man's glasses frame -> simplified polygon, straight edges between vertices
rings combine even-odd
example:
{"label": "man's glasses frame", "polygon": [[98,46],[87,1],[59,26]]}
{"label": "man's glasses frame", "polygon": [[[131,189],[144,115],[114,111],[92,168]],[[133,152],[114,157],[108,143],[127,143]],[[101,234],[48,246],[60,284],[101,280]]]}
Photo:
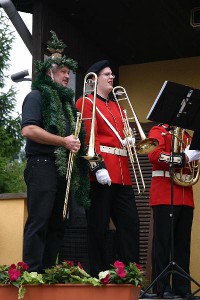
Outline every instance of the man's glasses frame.
{"label": "man's glasses frame", "polygon": [[101,73],[98,75],[103,75],[108,77],[109,76],[113,76],[111,77],[115,78],[115,74],[108,72],[106,73]]}

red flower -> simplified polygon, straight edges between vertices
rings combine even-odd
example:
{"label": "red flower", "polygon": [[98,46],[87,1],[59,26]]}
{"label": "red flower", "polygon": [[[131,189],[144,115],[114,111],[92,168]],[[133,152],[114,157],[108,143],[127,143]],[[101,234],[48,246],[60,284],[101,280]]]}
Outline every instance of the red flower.
{"label": "red flower", "polygon": [[20,278],[21,272],[20,274],[20,270],[12,268],[13,269],[9,269],[8,272],[10,281],[14,281],[18,279],[19,276]]}
{"label": "red flower", "polygon": [[84,269],[83,268],[80,262],[78,262],[78,266],[80,269]]}
{"label": "red flower", "polygon": [[100,282],[103,284],[108,284],[110,279],[110,274],[107,274],[106,277],[101,279]]}
{"label": "red flower", "polygon": [[69,260],[63,262],[66,263],[69,267],[73,267],[74,266],[74,262]]}
{"label": "red flower", "polygon": [[9,268],[10,269],[16,269],[16,265],[15,264],[11,264]]}
{"label": "red flower", "polygon": [[124,263],[117,260],[117,262],[116,260],[114,264],[115,268],[119,268],[120,269],[125,267]]}
{"label": "red flower", "polygon": [[119,268],[119,270],[118,268],[116,272],[118,276],[122,278],[126,277],[126,272],[123,268]]}
{"label": "red flower", "polygon": [[140,265],[135,262],[134,261],[134,265],[140,270],[143,271],[142,267]]}
{"label": "red flower", "polygon": [[17,265],[19,267],[23,270],[26,271],[28,269],[28,265],[24,262],[18,262]]}

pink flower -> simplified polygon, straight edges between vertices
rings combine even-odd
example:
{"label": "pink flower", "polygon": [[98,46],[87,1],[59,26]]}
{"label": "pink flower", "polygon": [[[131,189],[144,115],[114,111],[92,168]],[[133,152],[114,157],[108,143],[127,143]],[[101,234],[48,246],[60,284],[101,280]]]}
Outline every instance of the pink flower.
{"label": "pink flower", "polygon": [[119,277],[122,278],[126,277],[126,272],[123,268],[119,268],[119,270],[118,268],[116,272]]}
{"label": "pink flower", "polygon": [[21,272],[20,274],[20,270],[12,268],[13,269],[9,269],[8,272],[10,281],[14,281],[18,279],[19,276],[20,278]]}
{"label": "pink flower", "polygon": [[16,269],[16,265],[15,264],[11,264],[9,268],[10,269]]}
{"label": "pink flower", "polygon": [[134,263],[134,264],[138,269],[142,271],[143,270],[141,266],[135,262]]}
{"label": "pink flower", "polygon": [[107,271],[103,271],[98,274],[99,279],[102,284],[106,284],[109,283],[110,279],[110,273],[107,269]]}
{"label": "pink flower", "polygon": [[117,262],[116,260],[114,264],[115,268],[119,268],[120,269],[125,267],[124,263],[117,260]]}
{"label": "pink flower", "polygon": [[28,269],[28,265],[24,262],[18,262],[17,265],[18,266],[23,270],[26,271]]}
{"label": "pink flower", "polygon": [[106,277],[101,279],[100,282],[103,284],[108,284],[110,279],[110,274],[107,274]]}

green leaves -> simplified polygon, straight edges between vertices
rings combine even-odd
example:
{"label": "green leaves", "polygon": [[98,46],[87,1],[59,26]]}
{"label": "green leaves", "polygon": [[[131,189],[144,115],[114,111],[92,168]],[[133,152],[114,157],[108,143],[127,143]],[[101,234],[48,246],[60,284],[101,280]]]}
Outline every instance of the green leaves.
{"label": "green leaves", "polygon": [[[13,117],[13,113],[15,108],[16,102],[16,92],[14,88],[10,87],[7,92],[0,91],[0,145],[1,143],[0,152],[0,156],[8,157],[11,158],[17,154],[20,150],[23,143],[23,139],[21,135],[21,130],[20,125],[21,121],[20,116]],[[9,63],[10,51],[12,47],[12,44],[14,40],[14,36],[9,27],[8,22],[8,18],[3,14],[3,10],[0,9],[0,20],[1,18],[0,27],[0,88],[4,88],[5,84],[4,81],[6,76],[5,71],[10,67]]]}
{"label": "green leaves", "polygon": [[26,271],[25,271],[22,276],[21,278],[22,280],[21,282],[24,284],[42,284],[44,283],[43,279],[42,274],[38,274],[37,272],[30,272],[30,273]]}
{"label": "green leaves", "polygon": [[5,265],[0,265],[0,284],[8,284],[9,282],[8,272],[9,266]]}
{"label": "green leaves", "polygon": [[59,40],[55,32],[51,30],[50,32],[52,36],[50,41],[47,44],[48,48],[46,49],[49,49],[51,52],[51,48],[52,49],[55,51],[53,52],[52,53],[56,52],[56,50],[61,50],[61,52],[63,51],[66,46],[62,40]]}
{"label": "green leaves", "polygon": [[111,267],[109,271],[103,271],[99,273],[99,279],[90,276],[82,267],[79,262],[76,266],[73,261],[65,261],[45,270],[43,274],[39,274],[36,272],[28,272],[28,266],[23,262],[18,262],[16,265],[12,264],[9,266],[4,265],[0,265],[0,284],[11,284],[18,288],[18,299],[22,299],[24,297],[26,290],[26,284],[83,284],[89,284],[95,286],[100,286],[104,284],[132,284],[136,286],[142,286],[144,279],[144,275],[142,270],[140,266],[135,263],[129,263],[128,265],[124,265],[122,262],[116,261]]}
{"label": "green leaves", "polygon": [[[17,160],[22,147],[24,142],[24,140],[21,134],[21,118],[18,114],[15,118],[13,115],[15,109],[16,101],[16,93],[15,88],[11,87],[6,91],[4,92],[0,90],[0,155],[0,193],[19,192],[25,192],[26,190],[23,178],[23,172],[20,161]],[[15,37],[9,26],[9,20],[7,16],[3,13],[3,9],[0,8],[0,77],[0,89],[5,87],[5,77],[6,79],[5,71],[9,68],[10,52]]]}
{"label": "green leaves", "polygon": [[0,88],[2,88],[4,87],[4,83],[5,77],[4,70],[6,70],[9,68],[10,64],[9,65],[10,55],[10,51],[12,47],[12,44],[15,38],[13,33],[10,28],[9,24],[9,20],[7,16],[3,13],[3,9],[1,7],[0,10],[0,21],[1,19],[0,26]]}
{"label": "green leaves", "polygon": [[106,283],[115,284],[132,284],[135,286],[142,286],[144,283],[144,273],[140,265],[131,262],[127,265],[125,265],[121,262],[120,261],[116,261],[113,266],[111,264],[111,269],[107,271],[101,272],[100,271],[99,278],[101,283],[108,284]]}
{"label": "green leaves", "polygon": [[14,160],[12,161],[8,158],[4,157],[0,157],[0,193],[23,193],[26,191],[26,187],[23,176],[23,172],[25,167],[25,161]]}
{"label": "green leaves", "polygon": [[82,268],[80,264],[78,265],[74,265],[74,263],[70,261],[64,261],[64,262],[53,267],[45,270],[45,272],[43,275],[43,281],[47,284],[68,283],[80,284],[83,283],[85,284],[100,285],[99,280],[95,278],[90,277],[90,275]]}
{"label": "green leaves", "polygon": [[[20,280],[18,277],[18,280],[19,284],[17,285],[18,289],[18,299],[23,299],[26,292],[25,284],[44,284],[42,277],[42,274],[38,274],[37,272],[33,272],[29,273],[30,272],[25,271],[20,278]],[[16,282],[12,282],[13,285],[16,286],[15,283]]]}

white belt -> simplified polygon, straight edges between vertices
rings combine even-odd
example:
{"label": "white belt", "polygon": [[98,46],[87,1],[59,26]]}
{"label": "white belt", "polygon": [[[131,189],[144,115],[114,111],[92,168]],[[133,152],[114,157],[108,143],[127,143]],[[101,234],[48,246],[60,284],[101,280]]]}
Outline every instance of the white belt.
{"label": "white belt", "polygon": [[152,177],[170,177],[169,171],[157,170],[156,171],[152,171]]}
{"label": "white belt", "polygon": [[100,148],[101,152],[109,153],[112,154],[122,156],[127,156],[127,151],[126,149],[114,148],[115,147],[102,146],[101,144]]}
{"label": "white belt", "polygon": [[[157,170],[156,171],[152,171],[152,177],[170,177],[170,175],[169,171]],[[182,175],[179,173],[175,173],[175,174],[179,180],[180,179],[180,175],[183,180],[189,180],[191,179],[191,175],[187,174],[182,174]]]}

